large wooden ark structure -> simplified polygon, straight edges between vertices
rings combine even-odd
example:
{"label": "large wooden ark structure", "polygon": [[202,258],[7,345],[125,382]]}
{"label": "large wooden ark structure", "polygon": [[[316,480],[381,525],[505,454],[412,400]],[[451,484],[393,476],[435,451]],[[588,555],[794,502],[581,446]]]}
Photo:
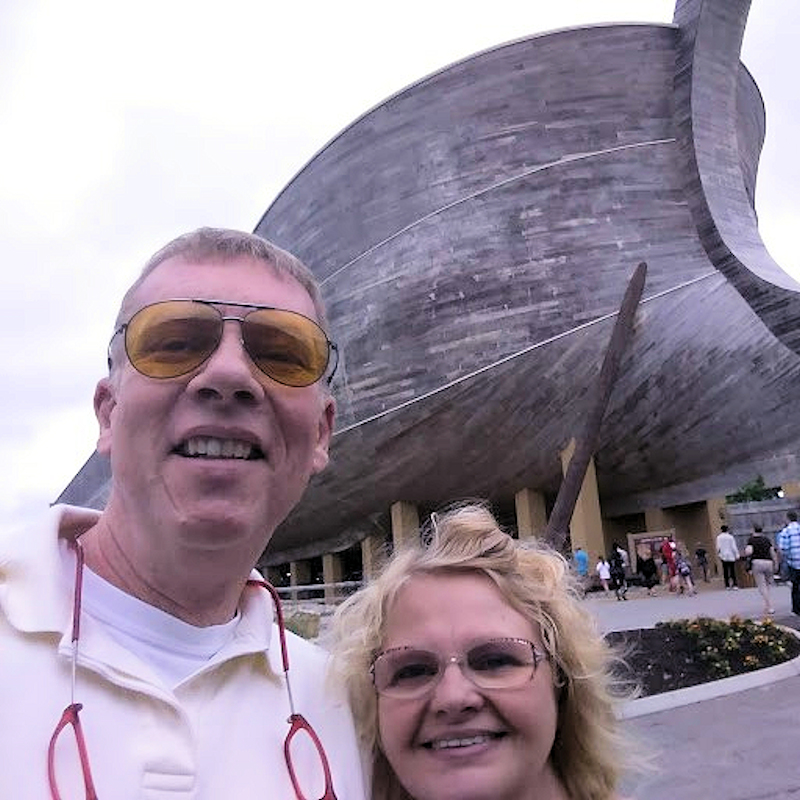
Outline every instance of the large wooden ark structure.
{"label": "large wooden ark structure", "polygon": [[278,530],[263,560],[268,566],[300,560],[384,537],[410,507],[413,519],[463,496],[489,498],[500,512],[529,509],[528,528],[546,512],[562,480],[565,448],[580,429],[622,296],[637,262],[648,262],[647,280],[633,335],[613,390],[590,473],[597,499],[592,513],[591,487],[572,534],[593,552],[625,530],[682,523],[669,510],[683,507],[699,538],[711,534],[717,509],[707,503],[761,473],[771,485],[800,480],[800,287],[771,259],[758,234],[753,192],[766,121],[760,92],[739,57],[749,0],[679,0],[672,24],[615,24],[568,29],[514,41],[468,58],[411,85],[362,116],[320,150],[270,205],[255,230],[302,258],[318,276],[342,357],[334,388],[339,413],[328,470],[315,478],[300,506]]}

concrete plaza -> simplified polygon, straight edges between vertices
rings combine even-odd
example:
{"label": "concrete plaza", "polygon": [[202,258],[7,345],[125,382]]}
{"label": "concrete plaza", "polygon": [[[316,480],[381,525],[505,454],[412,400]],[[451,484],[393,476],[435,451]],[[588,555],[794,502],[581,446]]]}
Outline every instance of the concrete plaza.
{"label": "concrete plaza", "polygon": [[[748,676],[729,679],[731,693],[715,697],[712,684],[696,692],[690,702],[671,693],[660,696],[662,709],[626,720],[622,723],[647,752],[653,753],[656,773],[628,778],[624,785],[624,796],[641,800],[698,800],[708,798],[727,800],[797,800],[800,796],[800,724],[800,678],[789,669],[774,668],[770,682],[748,689]],[[701,586],[696,596],[677,596],[664,591],[653,599],[633,588],[627,602],[592,594],[586,601],[603,632],[652,626],[658,621],[704,615],[722,619],[735,615],[760,619],[763,605],[756,589],[724,590],[718,580]],[[797,629],[800,618],[791,613],[789,587],[780,585],[773,590],[774,620]]]}

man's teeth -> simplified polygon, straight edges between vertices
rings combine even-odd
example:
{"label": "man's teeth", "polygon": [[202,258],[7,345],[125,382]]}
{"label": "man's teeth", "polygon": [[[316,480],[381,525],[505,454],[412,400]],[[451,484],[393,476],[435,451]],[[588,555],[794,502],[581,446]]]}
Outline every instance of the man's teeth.
{"label": "man's teeth", "polygon": [[230,439],[222,439],[210,437],[194,437],[187,440],[183,449],[184,453],[191,457],[200,456],[212,458],[223,458],[246,459],[253,457],[255,449],[252,444],[238,440]]}
{"label": "man's teeth", "polygon": [[466,747],[485,743],[493,737],[487,734],[483,734],[465,738],[434,740],[430,745],[433,750],[437,750],[453,748]]}

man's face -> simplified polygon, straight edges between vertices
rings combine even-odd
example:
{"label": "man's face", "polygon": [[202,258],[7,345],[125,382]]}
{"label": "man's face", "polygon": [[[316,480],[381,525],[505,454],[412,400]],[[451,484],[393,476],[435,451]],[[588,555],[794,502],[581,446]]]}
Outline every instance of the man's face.
{"label": "man's face", "polygon": [[[303,388],[284,387],[257,370],[241,344],[239,322],[227,320],[220,345],[205,363],[187,375],[168,379],[152,379],[137,372],[125,358],[118,362],[112,377],[99,383],[94,403],[100,425],[99,451],[111,456],[113,484],[110,508],[125,522],[138,520],[139,538],[158,537],[163,524],[180,526],[186,537],[179,546],[214,550],[240,544],[256,559],[276,527],[299,500],[311,475],[326,466],[333,419],[333,402],[319,383]],[[172,258],[157,267],[137,289],[131,313],[156,301],[178,298],[208,299],[267,305],[294,311],[316,319],[313,302],[296,280],[276,273],[263,262],[242,258],[223,262],[194,263]],[[247,309],[222,307],[224,315],[241,316]],[[166,545],[152,540],[150,552]]]}

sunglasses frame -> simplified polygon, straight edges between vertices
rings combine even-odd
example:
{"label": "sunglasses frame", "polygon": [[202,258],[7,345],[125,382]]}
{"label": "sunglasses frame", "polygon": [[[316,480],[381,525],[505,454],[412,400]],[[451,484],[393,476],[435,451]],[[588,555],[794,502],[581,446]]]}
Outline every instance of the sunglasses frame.
{"label": "sunglasses frame", "polygon": [[[124,334],[123,342],[127,359],[138,373],[155,380],[167,380],[185,376],[200,368],[215,352],[222,340],[221,336],[216,345],[203,360],[187,371],[164,377],[149,375],[138,368],[131,358],[128,348],[127,334],[131,321],[145,309],[162,304],[178,302],[183,303],[194,303],[211,307],[219,315],[222,326],[227,321],[236,321],[240,323],[240,341],[246,353],[260,373],[281,384],[295,388],[304,388],[317,382],[329,371],[326,383],[330,385],[338,368],[339,358],[339,348],[328,336],[320,324],[313,319],[299,312],[272,306],[224,300],[189,298],[170,298],[143,305],[124,323],[118,326],[113,333],[109,342],[107,358],[109,371],[113,363],[111,352],[114,340],[120,334]],[[251,312],[264,311],[279,311],[300,317],[308,321],[320,331],[327,345],[327,357],[324,369],[318,378],[306,384],[288,384],[274,377],[260,367],[252,357],[247,347],[241,327]],[[242,316],[231,316],[223,314],[217,306],[225,306],[251,309]],[[329,369],[332,361],[333,367]]]}
{"label": "sunglasses frame", "polygon": [[[406,646],[391,648],[381,651],[374,656],[369,671],[373,685],[377,694],[397,700],[417,700],[432,692],[443,679],[446,668],[451,664],[457,664],[463,677],[483,691],[496,691],[517,688],[532,680],[540,662],[548,658],[547,654],[539,650],[533,642],[519,637],[494,637],[475,643],[462,653],[445,656],[427,648]],[[484,687],[473,679],[474,672],[469,666],[468,656],[474,650],[494,642],[510,642],[523,643],[530,648],[533,659],[530,676],[520,683],[502,687]],[[379,689],[376,683],[376,664],[383,656],[400,651],[413,651],[435,656],[438,666],[438,670],[429,683],[408,695],[389,693]]]}

